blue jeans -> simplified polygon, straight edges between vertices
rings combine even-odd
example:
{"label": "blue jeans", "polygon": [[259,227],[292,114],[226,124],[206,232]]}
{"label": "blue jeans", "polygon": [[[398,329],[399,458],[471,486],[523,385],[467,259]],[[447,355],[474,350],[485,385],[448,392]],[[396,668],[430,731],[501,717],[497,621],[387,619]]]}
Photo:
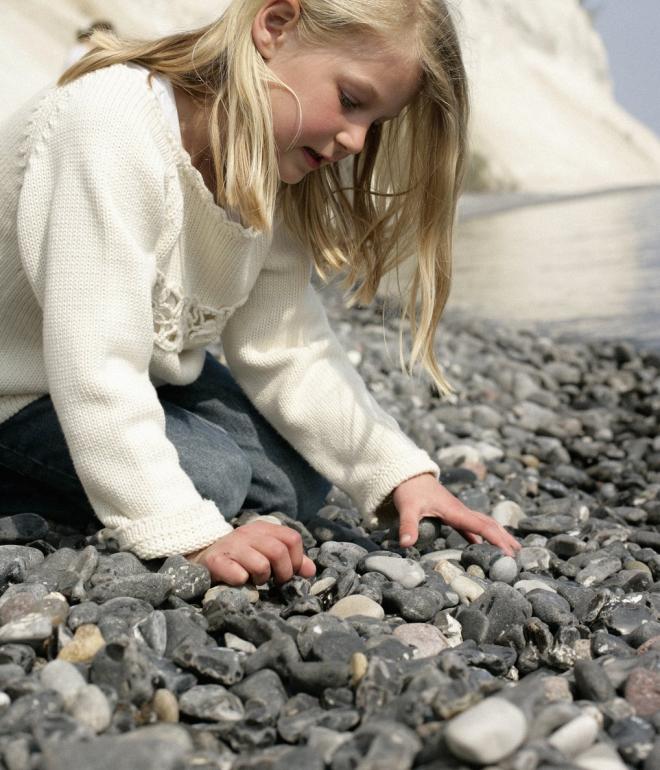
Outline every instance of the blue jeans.
{"label": "blue jeans", "polygon": [[[323,504],[331,487],[258,412],[225,367],[208,352],[202,372],[197,381],[185,386],[164,385],[156,389],[165,414],[167,437],[176,447],[181,465],[203,497],[214,501],[226,519],[230,519],[242,509],[256,510],[260,513],[279,511],[303,521],[314,515]],[[95,515],[76,473],[50,397],[44,395],[0,425],[0,515],[29,511],[75,526],[83,526],[95,521]]]}

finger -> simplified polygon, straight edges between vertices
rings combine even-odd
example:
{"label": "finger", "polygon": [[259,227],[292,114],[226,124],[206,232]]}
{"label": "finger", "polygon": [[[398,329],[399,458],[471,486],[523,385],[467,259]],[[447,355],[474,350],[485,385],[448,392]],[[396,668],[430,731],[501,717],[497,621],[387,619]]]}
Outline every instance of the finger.
{"label": "finger", "polygon": [[247,582],[250,576],[246,570],[237,562],[232,559],[225,556],[216,556],[209,559],[206,565],[209,570],[213,582],[217,582],[224,583],[231,586],[242,586]]}
{"label": "finger", "polygon": [[278,583],[285,583],[293,577],[294,573],[288,546],[278,538],[272,537],[268,537],[253,546],[268,560],[273,576]]}
{"label": "finger", "polygon": [[413,545],[418,539],[418,529],[419,517],[417,513],[411,510],[405,509],[399,513],[400,518],[399,533],[399,542],[402,547],[408,547]]}
{"label": "finger", "polygon": [[480,536],[473,533],[469,531],[463,530],[457,530],[469,543],[474,544],[479,544],[483,542],[483,540]]}
{"label": "finger", "polygon": [[239,563],[249,574],[252,581],[255,585],[261,585],[268,582],[271,576],[271,565],[269,559],[261,551],[261,550],[247,544],[243,544],[239,552],[233,554],[233,559]]}
{"label": "finger", "polygon": [[302,577],[309,578],[313,577],[316,573],[316,567],[314,563],[311,559],[306,556],[303,556],[302,563],[300,568],[297,573]]}
{"label": "finger", "polygon": [[293,572],[298,575],[302,564],[304,556],[302,537],[297,531],[289,527],[282,526],[278,532],[273,535],[283,542],[288,549]]}

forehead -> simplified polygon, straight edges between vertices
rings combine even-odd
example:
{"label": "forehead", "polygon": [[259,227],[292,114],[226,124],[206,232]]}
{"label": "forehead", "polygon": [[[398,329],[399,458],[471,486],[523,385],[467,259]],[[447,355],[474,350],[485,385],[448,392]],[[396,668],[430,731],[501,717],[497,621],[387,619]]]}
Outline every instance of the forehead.
{"label": "forehead", "polygon": [[410,54],[403,45],[393,45],[375,37],[354,35],[342,42],[315,49],[325,60],[332,70],[344,76],[366,79],[383,95],[398,93],[411,99],[421,86],[423,70],[419,61]]}

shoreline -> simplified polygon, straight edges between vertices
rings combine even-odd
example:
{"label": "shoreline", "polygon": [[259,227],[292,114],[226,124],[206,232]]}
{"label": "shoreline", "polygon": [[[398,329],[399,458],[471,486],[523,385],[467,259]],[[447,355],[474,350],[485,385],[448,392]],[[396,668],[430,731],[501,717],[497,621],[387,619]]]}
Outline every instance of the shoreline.
{"label": "shoreline", "polygon": [[297,577],[283,586],[211,587],[207,570],[178,556],[144,562],[98,541],[93,523],[83,533],[28,513],[0,520],[2,593],[0,597],[0,753],[49,770],[77,767],[109,770],[110,764],[157,770],[296,768],[331,770],[359,764],[384,770],[463,770],[466,765],[590,770],[658,767],[660,756],[660,461],[660,361],[629,345],[572,343],[484,322],[446,320],[439,331],[440,356],[457,391],[452,399],[438,400],[425,377],[411,380],[397,370],[397,322],[371,307],[342,310],[328,297],[330,322],[375,396],[418,444],[441,462],[443,483],[469,507],[487,512],[511,530],[524,546],[515,560],[486,544],[469,546],[460,534],[434,520],[424,520],[416,547],[401,549],[387,521],[364,527],[350,501],[335,488],[316,517],[303,525],[274,515],[299,530],[318,573],[312,582]]}

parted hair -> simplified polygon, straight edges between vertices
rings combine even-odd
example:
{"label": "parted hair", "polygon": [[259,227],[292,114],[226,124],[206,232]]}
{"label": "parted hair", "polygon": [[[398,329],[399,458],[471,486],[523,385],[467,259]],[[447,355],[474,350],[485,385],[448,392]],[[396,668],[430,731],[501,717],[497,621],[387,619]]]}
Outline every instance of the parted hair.
{"label": "parted hair", "polygon": [[362,152],[335,165],[325,165],[295,185],[279,182],[269,91],[273,85],[290,89],[275,77],[258,52],[252,38],[252,23],[264,0],[233,0],[220,18],[205,27],[149,41],[128,41],[106,32],[95,32],[91,39],[92,50],[59,77],[61,86],[87,73],[117,63],[134,62],[168,77],[171,82],[208,106],[210,149],[215,176],[217,205],[238,210],[244,224],[269,232],[278,211],[290,232],[309,249],[320,277],[341,276],[351,304],[370,304],[385,274],[399,276],[399,268],[406,263],[398,282],[402,317],[409,323],[411,345],[407,364],[404,360],[404,337],[401,333],[399,353],[402,367],[410,373],[419,362],[442,394],[452,390],[438,364],[434,345],[436,329],[447,300],[451,281],[453,234],[457,203],[465,172],[469,106],[467,81],[456,29],[444,0],[301,0],[297,33],[305,44],[328,46],[370,34],[387,46],[400,46],[422,66],[421,90],[396,118],[370,128]]}

